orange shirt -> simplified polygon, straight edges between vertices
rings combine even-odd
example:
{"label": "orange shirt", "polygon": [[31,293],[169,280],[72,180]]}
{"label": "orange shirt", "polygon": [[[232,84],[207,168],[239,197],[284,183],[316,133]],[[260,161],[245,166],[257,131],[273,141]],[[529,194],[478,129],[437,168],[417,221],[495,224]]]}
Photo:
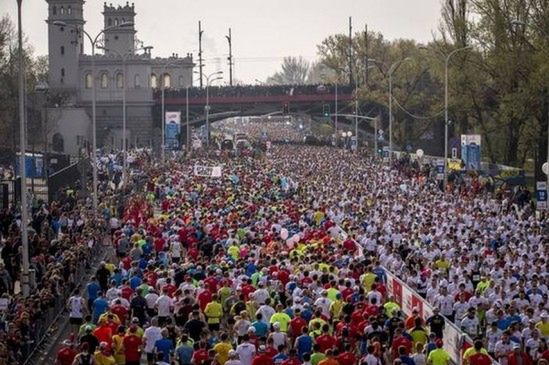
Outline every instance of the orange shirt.
{"label": "orange shirt", "polygon": [[338,361],[334,358],[326,358],[322,360],[317,364],[320,365],[340,365]]}

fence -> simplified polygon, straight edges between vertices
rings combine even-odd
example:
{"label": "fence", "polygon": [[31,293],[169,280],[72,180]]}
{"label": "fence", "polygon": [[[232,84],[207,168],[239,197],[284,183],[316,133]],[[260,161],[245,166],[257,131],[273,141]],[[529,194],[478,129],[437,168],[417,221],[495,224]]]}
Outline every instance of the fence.
{"label": "fence", "polygon": [[43,313],[38,320],[33,323],[29,339],[23,346],[21,356],[24,361],[24,365],[30,364],[30,360],[42,342],[48,338],[52,327],[61,316],[65,315],[66,304],[69,298],[76,293],[79,285],[84,285],[87,279],[86,275],[88,264],[92,264],[98,260],[104,250],[102,246],[102,242],[98,240],[90,249],[89,255],[86,260],[79,262],[75,272],[71,274],[74,279],[74,287],[67,286],[61,289],[61,293],[55,297],[54,304]]}
{"label": "fence", "polygon": [[[414,308],[417,309],[421,317],[425,320],[433,315],[433,307],[421,296],[393,274],[387,268],[383,267],[386,277],[387,291],[388,295],[393,296],[406,315],[411,315]],[[473,341],[468,335],[463,332],[449,319],[445,318],[445,325],[443,334],[444,342],[444,348],[449,354],[453,363],[457,365],[461,365],[463,361],[462,355],[464,350],[474,345]],[[493,358],[491,364],[499,365]]]}
{"label": "fence", "polygon": [[49,176],[48,181],[48,189],[49,201],[53,201],[57,199],[61,190],[67,187],[75,188],[78,180],[83,188],[87,185],[85,181],[87,173],[91,167],[88,159],[83,159],[64,168]]}

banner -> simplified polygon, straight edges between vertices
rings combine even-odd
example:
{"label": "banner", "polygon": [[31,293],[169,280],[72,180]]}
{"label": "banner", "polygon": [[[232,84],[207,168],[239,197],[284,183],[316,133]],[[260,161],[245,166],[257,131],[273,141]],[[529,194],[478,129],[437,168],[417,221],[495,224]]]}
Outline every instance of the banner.
{"label": "banner", "polygon": [[481,135],[474,135],[461,135],[461,157],[465,164],[466,170],[481,170]]}
{"label": "banner", "polygon": [[222,176],[222,166],[210,166],[198,165],[194,165],[193,172],[195,176],[209,177],[216,178],[221,178]]}
{"label": "banner", "polygon": [[[417,309],[421,317],[425,320],[433,315],[433,307],[423,298],[393,274],[385,268],[383,268],[386,278],[387,295],[395,297],[395,302],[400,306],[405,316],[411,316],[413,309]],[[445,327],[443,332],[444,348],[449,354],[453,363],[458,365],[462,363],[462,352],[467,348],[472,346],[472,340],[467,336],[453,323],[446,319]],[[493,364],[497,364],[494,360]]]}
{"label": "banner", "polygon": [[180,149],[180,143],[179,143],[181,127],[181,112],[165,112],[165,149],[172,150],[176,150]]}
{"label": "banner", "polygon": [[537,209],[539,210],[543,210],[547,209],[548,192],[547,191],[547,183],[544,181],[539,181],[536,183],[536,187]]}
{"label": "banner", "polygon": [[438,159],[436,162],[436,172],[437,170],[436,179],[439,180],[443,180],[444,178],[445,160],[443,159]]}

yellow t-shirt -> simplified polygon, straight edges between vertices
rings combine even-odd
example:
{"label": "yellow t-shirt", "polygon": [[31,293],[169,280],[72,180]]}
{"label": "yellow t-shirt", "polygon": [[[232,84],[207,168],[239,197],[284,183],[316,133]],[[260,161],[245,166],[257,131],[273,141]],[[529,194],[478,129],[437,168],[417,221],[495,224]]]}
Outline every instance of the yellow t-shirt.
{"label": "yellow t-shirt", "polygon": [[542,336],[546,337],[549,336],[549,321],[543,323],[543,321],[541,321],[537,323],[535,327],[541,332]]}
{"label": "yellow t-shirt", "polygon": [[364,287],[367,291],[371,291],[371,287],[374,282],[376,277],[377,277],[375,273],[370,272],[365,274],[364,275],[362,279],[362,283]]}
{"label": "yellow t-shirt", "polygon": [[272,324],[276,322],[280,323],[280,331],[286,333],[288,330],[288,326],[291,319],[288,314],[287,314],[283,312],[277,312],[271,316],[270,323]]}
{"label": "yellow t-shirt", "polygon": [[113,356],[107,356],[103,354],[99,351],[96,351],[94,355],[95,359],[95,364],[98,365],[114,365],[117,363],[116,362]]}
{"label": "yellow t-shirt", "polygon": [[430,360],[432,364],[433,365],[448,365],[450,358],[449,354],[443,349],[441,348],[437,348],[429,353],[428,360]]}
{"label": "yellow t-shirt", "polygon": [[233,260],[237,261],[240,255],[240,249],[239,247],[235,245],[231,245],[228,249],[229,256],[230,255],[233,259]]}
{"label": "yellow t-shirt", "polygon": [[464,351],[463,355],[463,359],[467,361],[469,357],[477,353],[485,354],[485,355],[489,355],[486,349],[482,348],[477,352],[477,350],[473,347],[471,347]]}
{"label": "yellow t-shirt", "polygon": [[220,364],[222,365],[228,360],[229,352],[229,351],[233,349],[231,344],[224,342],[220,342],[213,347],[213,349],[218,355],[218,359]]}
{"label": "yellow t-shirt", "polygon": [[208,323],[211,324],[216,324],[220,323],[220,317],[222,316],[223,312],[221,304],[217,302],[210,302],[206,307],[204,313],[208,318]]}
{"label": "yellow t-shirt", "polygon": [[342,300],[336,300],[332,302],[330,306],[330,311],[335,320],[336,319],[340,316],[342,309],[345,304]]}

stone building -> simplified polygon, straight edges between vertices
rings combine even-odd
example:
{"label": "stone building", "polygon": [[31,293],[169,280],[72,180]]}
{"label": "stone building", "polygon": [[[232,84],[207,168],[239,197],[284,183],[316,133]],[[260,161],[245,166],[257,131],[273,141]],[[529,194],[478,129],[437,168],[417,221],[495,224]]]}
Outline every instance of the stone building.
{"label": "stone building", "polygon": [[[85,33],[84,0],[46,0],[48,4],[49,66],[49,95],[61,95],[62,102],[50,115],[55,115],[48,120],[50,131],[48,135],[49,144],[65,153],[75,155],[92,143],[92,109],[93,83],[95,79],[97,146],[109,148],[122,148],[123,96],[125,90],[126,106],[127,146],[159,148],[161,137],[161,121],[153,121],[153,90],[160,87],[163,78],[165,87],[183,88],[192,85],[193,64],[192,53],[180,58],[175,52],[170,58],[152,58],[152,47],[145,47],[136,37],[135,19],[136,15],[134,4],[116,5],[104,3],[104,31],[99,35]],[[84,54],[84,43],[89,50],[92,41],[96,41],[94,54]],[[91,71],[95,67],[95,76]]]}

